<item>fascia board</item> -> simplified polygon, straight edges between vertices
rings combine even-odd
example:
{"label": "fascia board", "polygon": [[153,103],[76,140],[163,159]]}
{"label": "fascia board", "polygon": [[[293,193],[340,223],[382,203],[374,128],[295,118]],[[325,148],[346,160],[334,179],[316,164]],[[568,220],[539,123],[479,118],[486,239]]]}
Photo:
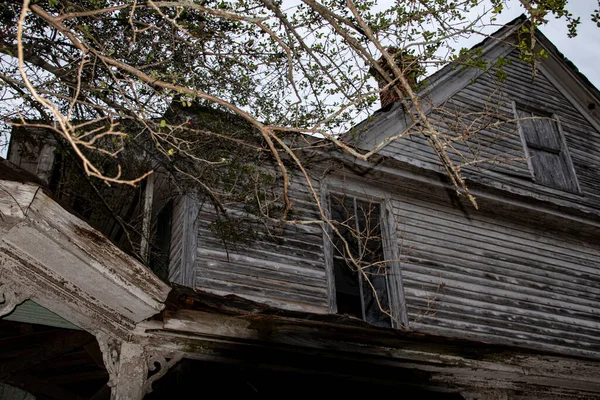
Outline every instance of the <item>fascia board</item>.
{"label": "fascia board", "polygon": [[[434,108],[438,107],[459,91],[468,85],[488,70],[469,68],[461,68],[454,63],[445,67],[446,71],[440,71],[439,75],[434,73],[433,80],[429,81],[428,86],[417,95],[426,114],[430,113]],[[362,136],[362,142],[357,146],[369,151],[374,148],[380,143],[403,132],[409,124],[408,119],[400,102],[396,102],[389,112],[380,112],[373,121],[367,121],[364,126],[359,125],[354,129],[365,132]],[[497,60],[506,56],[513,50],[516,43],[515,33],[519,26],[513,26],[500,36],[489,37],[489,42],[484,45],[482,52],[482,58],[489,65]],[[391,121],[393,126],[389,126]]]}

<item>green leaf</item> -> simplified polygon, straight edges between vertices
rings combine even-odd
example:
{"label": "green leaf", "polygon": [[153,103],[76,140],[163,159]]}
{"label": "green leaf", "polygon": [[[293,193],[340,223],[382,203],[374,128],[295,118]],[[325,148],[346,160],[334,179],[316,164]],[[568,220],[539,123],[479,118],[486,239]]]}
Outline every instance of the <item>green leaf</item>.
{"label": "green leaf", "polygon": [[160,127],[166,127],[167,125],[167,124],[166,120],[161,120],[160,125]]}

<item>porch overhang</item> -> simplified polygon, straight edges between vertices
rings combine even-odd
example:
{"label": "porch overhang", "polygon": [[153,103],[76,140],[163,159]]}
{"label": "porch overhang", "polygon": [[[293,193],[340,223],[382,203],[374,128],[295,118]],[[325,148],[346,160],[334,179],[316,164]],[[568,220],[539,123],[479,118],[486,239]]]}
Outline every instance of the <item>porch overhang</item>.
{"label": "porch overhang", "polygon": [[513,346],[491,344],[467,339],[450,338],[417,332],[377,327],[348,316],[305,313],[281,310],[233,296],[223,297],[176,287],[170,295],[162,321],[152,320],[138,325],[138,339],[144,347],[182,354],[184,358],[311,374],[319,374],[384,383],[435,391],[460,393],[468,397],[470,393],[519,393],[526,398],[551,398],[563,396],[570,398],[597,398],[600,394],[600,360],[570,357],[549,352]]}
{"label": "porch overhang", "polygon": [[30,299],[74,324],[95,335],[102,334],[121,339],[128,338],[137,323],[147,319],[161,311],[170,288],[139,262],[119,249],[105,237],[79,218],[62,207],[45,192],[43,185],[32,176],[2,160],[0,167],[0,262],[0,293],[5,299],[0,305],[0,315],[7,314],[19,303],[26,299]]}

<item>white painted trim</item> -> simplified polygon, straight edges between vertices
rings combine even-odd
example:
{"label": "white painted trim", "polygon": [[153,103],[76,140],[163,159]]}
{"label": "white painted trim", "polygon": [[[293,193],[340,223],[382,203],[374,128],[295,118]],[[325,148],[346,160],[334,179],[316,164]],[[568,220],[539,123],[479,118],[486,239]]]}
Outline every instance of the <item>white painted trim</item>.
{"label": "white painted trim", "polygon": [[582,196],[582,192],[578,177],[571,158],[564,134],[559,116],[557,114],[553,114],[552,117],[556,122],[558,130],[559,138],[561,145],[561,152],[565,152],[564,153],[565,160],[574,180],[576,188],[576,193]]}
{"label": "white painted trim", "polygon": [[155,178],[154,174],[150,174],[146,179],[146,185],[144,195],[143,217],[141,241],[140,246],[140,253],[142,258],[147,264],[149,261],[149,241],[151,234],[151,227],[152,213],[154,189],[154,184]]}
{"label": "white painted trim", "polygon": [[[408,328],[408,317],[400,264],[398,260],[400,256],[390,247],[394,245],[397,250],[398,240],[395,230],[391,229],[387,220],[389,214],[393,215],[393,210],[387,193],[371,190],[369,196],[366,192],[358,190],[361,186],[353,182],[349,191],[347,185],[335,185],[328,180],[327,185],[323,187],[322,198],[326,199],[324,208],[327,214],[327,218],[330,218],[330,210],[329,193],[338,193],[352,197],[356,207],[356,200],[371,201],[378,204],[380,208],[379,219],[382,238],[388,238],[387,244],[382,241],[384,260],[392,260],[391,269],[393,273],[387,275],[386,281],[388,300],[391,316],[391,326],[398,329]],[[329,227],[328,233],[324,233],[324,245],[330,247],[329,255],[324,251],[328,283],[328,299],[330,306],[330,313],[337,313],[335,282],[335,271],[333,265],[333,246],[330,238],[333,233]],[[359,286],[361,297],[363,299],[363,292],[362,278],[359,273]],[[363,319],[365,319],[364,303],[361,298]]]}
{"label": "white painted trim", "polygon": [[516,102],[512,99],[511,101],[513,112],[514,117],[515,117],[519,134],[524,151],[525,156],[527,161],[528,168],[531,176],[532,181],[535,182],[535,175],[528,146],[524,134],[522,125],[517,110]]}
{"label": "white painted trim", "polygon": [[407,306],[402,273],[403,268],[400,259],[400,251],[399,240],[396,227],[391,227],[391,220],[396,221],[391,199],[389,195],[382,201],[382,215],[381,222],[383,230],[382,234],[384,241],[387,236],[387,244],[384,248],[384,256],[386,260],[392,260],[391,264],[392,274],[392,279],[388,279],[389,284],[395,286],[390,293],[395,293],[397,304],[395,304],[392,313],[395,317],[392,322],[392,326],[398,329],[408,329],[409,325]]}
{"label": "white painted trim", "polygon": [[[556,88],[579,112],[596,130],[600,135],[600,123],[597,118],[591,115],[587,109],[575,97],[572,93],[575,88],[564,85],[570,83],[576,83],[578,90],[585,90],[585,92],[590,93],[585,86],[581,85],[575,77],[574,78],[570,72],[567,72],[569,82],[557,78],[555,75],[554,69],[543,64],[549,60],[545,60],[544,62],[538,64],[538,69]],[[560,65],[565,63],[558,60],[553,60]],[[600,109],[600,100],[597,105]]]}
{"label": "white painted trim", "polygon": [[[335,315],[337,312],[337,304],[335,284],[335,273],[333,263],[333,258],[334,250],[332,240],[333,231],[327,222],[323,222],[322,228],[323,232],[323,247],[324,263],[327,287],[327,296],[328,312]],[[324,218],[330,219],[329,190],[327,181],[323,180],[321,183],[321,188],[320,192],[321,198],[321,206],[325,214]]]}
{"label": "white painted trim", "polygon": [[[509,205],[539,212],[591,226],[600,227],[600,222],[558,211],[554,207],[541,204],[534,205],[517,199],[490,193],[484,189],[472,189],[471,187],[470,191],[473,196],[503,203]],[[364,162],[353,158],[351,161],[365,168],[369,167],[376,171],[403,179],[410,179],[414,181],[445,188],[455,189],[452,185],[441,180],[426,176],[420,173],[399,168],[395,168],[379,165],[375,166],[368,162]],[[531,196],[531,193],[515,187],[508,191],[500,185],[495,186],[491,183],[480,183],[488,186],[492,189],[504,190],[508,194],[534,199],[538,201],[566,207],[600,217],[600,211],[585,206],[575,207],[570,201],[559,201],[550,194],[541,194],[539,198]],[[349,156],[334,153],[328,155],[341,161]],[[428,169],[427,172],[434,174],[443,174],[443,170],[439,169]],[[493,180],[495,174],[489,170],[487,174]],[[569,192],[562,192],[567,195],[578,196]],[[409,161],[405,161],[408,165],[412,165]],[[421,165],[417,167],[424,168]]]}
{"label": "white painted trim", "polygon": [[184,194],[182,199],[184,203],[183,205],[185,209],[183,223],[185,224],[182,236],[182,250],[180,272],[182,285],[194,288],[196,275],[195,270],[195,264],[197,248],[198,247],[197,238],[198,232],[196,223],[199,211],[199,206],[198,201],[189,194]]}

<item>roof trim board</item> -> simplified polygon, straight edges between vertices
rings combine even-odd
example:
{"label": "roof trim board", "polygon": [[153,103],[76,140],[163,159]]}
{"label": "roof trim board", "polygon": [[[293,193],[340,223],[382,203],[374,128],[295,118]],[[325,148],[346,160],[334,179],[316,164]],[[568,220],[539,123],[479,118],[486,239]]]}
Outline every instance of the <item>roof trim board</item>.
{"label": "roof trim board", "polygon": [[[538,51],[544,48],[551,56],[538,64],[539,69],[591,124],[600,132],[600,93],[574,65],[560,53],[548,38],[538,29],[536,33]],[[396,102],[389,106],[377,111],[373,117],[357,125],[352,131],[358,133],[358,139],[355,144],[362,149],[369,150],[381,143],[402,133],[408,126],[407,117],[401,102]],[[451,63],[426,79],[429,85],[418,94],[424,104],[425,113],[429,113],[433,108],[442,104],[459,91],[463,89],[471,82],[489,70],[457,68],[456,63]],[[508,55],[515,49],[516,39],[515,34],[522,25],[528,23],[525,15],[521,15],[472,48],[482,47],[482,57],[488,64]],[[591,102],[598,103],[598,107],[591,111],[586,107]]]}

